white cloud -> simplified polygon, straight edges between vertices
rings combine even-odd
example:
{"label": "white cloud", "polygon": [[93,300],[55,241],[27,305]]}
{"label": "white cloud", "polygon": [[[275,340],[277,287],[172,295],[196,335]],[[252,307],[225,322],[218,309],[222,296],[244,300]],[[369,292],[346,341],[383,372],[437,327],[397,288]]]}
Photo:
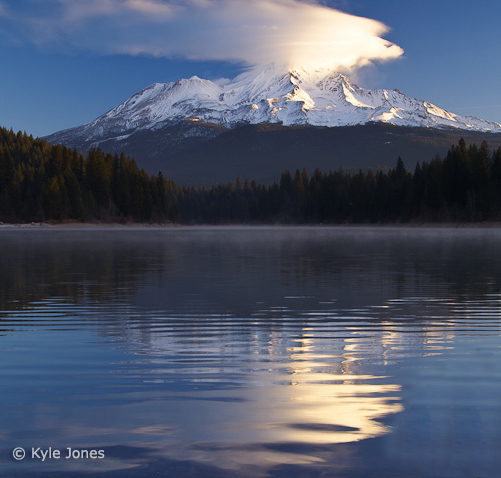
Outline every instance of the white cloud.
{"label": "white cloud", "polygon": [[164,19],[170,17],[177,7],[169,3],[156,0],[55,0],[60,7],[59,14],[56,13],[56,21],[59,16],[61,20],[72,23],[78,23],[91,19],[108,18],[108,20],[114,18],[125,18],[139,14],[146,27],[148,18],[160,18]]}
{"label": "white cloud", "polygon": [[143,14],[158,16],[163,17],[170,17],[174,12],[174,7],[170,5],[163,3],[155,1],[147,0],[127,0],[125,4],[126,7],[133,11],[136,11]]}
{"label": "white cloud", "polygon": [[50,44],[63,43],[79,49],[88,49],[107,54],[119,53],[136,55],[141,54],[202,60],[234,60],[252,65],[273,62],[322,65],[345,70],[354,69],[373,62],[391,60],[403,55],[403,49],[381,38],[389,29],[380,22],[347,14],[315,3],[295,0],[45,0],[53,5],[43,14],[29,20],[28,25],[36,25],[36,42]]}

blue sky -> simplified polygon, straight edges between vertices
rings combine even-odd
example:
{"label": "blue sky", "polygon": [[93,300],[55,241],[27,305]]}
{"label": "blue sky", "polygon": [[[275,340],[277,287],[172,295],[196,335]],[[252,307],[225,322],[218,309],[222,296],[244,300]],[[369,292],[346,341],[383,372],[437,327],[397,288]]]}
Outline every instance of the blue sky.
{"label": "blue sky", "polygon": [[[353,61],[346,59],[344,68],[353,81],[363,87],[397,89],[410,96],[426,100],[455,113],[501,122],[501,73],[499,23],[501,3],[491,0],[422,0],[418,2],[401,0],[332,0],[326,1],[268,0],[0,0],[0,125],[40,136],[90,121],[154,82],[167,82],[194,75],[210,79],[236,76],[246,65],[273,60],[281,56],[302,54],[301,58],[316,54],[334,61],[353,51]],[[348,52],[335,49],[332,44],[349,44]],[[301,45],[314,45],[314,50],[301,50]]]}

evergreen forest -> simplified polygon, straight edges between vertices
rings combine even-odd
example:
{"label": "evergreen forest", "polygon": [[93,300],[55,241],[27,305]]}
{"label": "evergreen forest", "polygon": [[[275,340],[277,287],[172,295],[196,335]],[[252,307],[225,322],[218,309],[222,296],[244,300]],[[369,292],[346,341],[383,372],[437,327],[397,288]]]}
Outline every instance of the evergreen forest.
{"label": "evergreen forest", "polygon": [[176,201],[173,192],[175,184],[165,179],[161,174],[150,176],[143,170],[139,168],[133,159],[120,155],[106,154],[99,149],[93,149],[85,156],[77,151],[58,145],[54,145],[20,132],[16,133],[0,127],[0,222],[26,222],[56,220],[101,221],[105,222],[130,220],[139,221],[177,221]]}
{"label": "evergreen forest", "polygon": [[160,174],[150,176],[131,159],[122,154],[107,154],[99,149],[92,149],[87,155],[22,133],[0,128],[0,222],[33,222],[74,220],[88,222],[145,222],[156,223],[175,222],[188,224],[275,223],[311,224],[501,221],[501,148],[491,152],[487,143],[467,145],[463,139],[451,147],[445,158],[438,157],[417,164],[414,171],[407,171],[400,157],[393,169],[347,173],[340,169],[336,171],[283,171],[279,182],[267,185],[237,178],[235,183],[209,187],[180,187]]}

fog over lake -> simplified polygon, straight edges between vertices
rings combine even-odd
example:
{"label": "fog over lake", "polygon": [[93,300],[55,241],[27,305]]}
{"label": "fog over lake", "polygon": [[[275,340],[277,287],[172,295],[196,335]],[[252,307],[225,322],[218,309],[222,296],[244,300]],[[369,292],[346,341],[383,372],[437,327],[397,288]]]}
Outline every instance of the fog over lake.
{"label": "fog over lake", "polygon": [[[181,477],[431,477],[498,478],[501,468],[501,231],[495,228],[319,227],[12,228],[0,228],[0,384],[0,477],[141,477],[158,476]],[[69,450],[103,451],[103,458],[65,458]],[[39,459],[37,449],[61,451],[61,458]],[[26,451],[25,459],[15,460],[12,453],[19,446]]]}

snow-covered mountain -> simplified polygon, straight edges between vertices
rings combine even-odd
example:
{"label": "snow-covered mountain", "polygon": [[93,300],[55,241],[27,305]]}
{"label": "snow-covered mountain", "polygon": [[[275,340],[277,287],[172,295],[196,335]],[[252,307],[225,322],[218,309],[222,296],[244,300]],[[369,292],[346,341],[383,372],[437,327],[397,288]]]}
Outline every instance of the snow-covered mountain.
{"label": "snow-covered mountain", "polygon": [[[138,131],[156,131],[186,121],[193,127],[185,127],[184,135],[202,135],[208,132],[197,127],[200,122],[220,125],[227,128],[234,128],[244,124],[274,123],[289,126],[303,125],[332,127],[380,122],[403,126],[435,128],[452,128],[463,130],[490,132],[501,132],[501,124],[467,116],[460,116],[442,109],[428,102],[408,97],[398,90],[371,90],[362,88],[350,82],[347,77],[331,70],[298,67],[290,68],[274,64],[253,69],[224,84],[202,79],[196,76],[169,83],[155,83],[93,121],[78,127],[56,133],[46,138],[52,141],[79,147],[94,146],[109,140],[122,141]],[[208,136],[216,134],[212,130]]]}

